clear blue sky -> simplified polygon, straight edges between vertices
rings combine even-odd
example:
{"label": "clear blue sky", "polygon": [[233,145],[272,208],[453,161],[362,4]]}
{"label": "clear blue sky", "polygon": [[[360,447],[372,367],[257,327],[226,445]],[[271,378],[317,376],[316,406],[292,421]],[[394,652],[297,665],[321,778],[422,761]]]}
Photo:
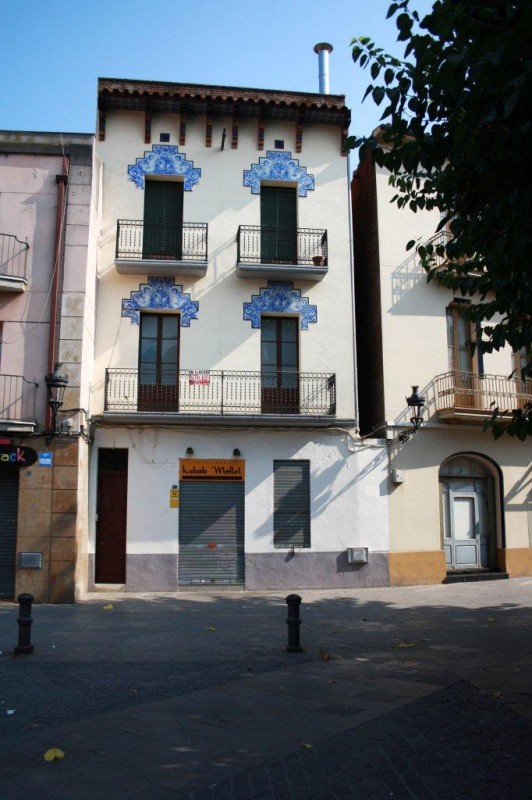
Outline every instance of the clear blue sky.
{"label": "clear blue sky", "polygon": [[[2,35],[0,78],[0,130],[94,132],[96,115],[96,83],[98,77],[118,77],[318,92],[318,58],[313,52],[314,43],[326,40],[335,46],[330,58],[330,93],[345,94],[347,103],[352,110],[352,133],[367,133],[376,126],[380,115],[370,99],[360,102],[371,77],[352,63],[350,41],[355,36],[368,35],[393,54],[402,55],[405,46],[396,43],[395,21],[385,19],[390,0],[270,0],[266,3],[255,0],[156,0],[152,3],[131,0],[0,0]],[[414,7],[424,14],[432,7],[432,0],[412,0]]]}

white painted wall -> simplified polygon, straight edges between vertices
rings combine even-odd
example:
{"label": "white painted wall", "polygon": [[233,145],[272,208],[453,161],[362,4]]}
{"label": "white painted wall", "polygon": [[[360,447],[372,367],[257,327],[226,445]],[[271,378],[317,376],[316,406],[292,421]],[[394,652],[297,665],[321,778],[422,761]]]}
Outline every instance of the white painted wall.
{"label": "white painted wall", "polygon": [[[181,331],[181,365],[183,369],[229,369],[256,370],[260,368],[260,330],[252,330],[250,321],[243,321],[243,304],[267,284],[265,279],[243,279],[236,277],[237,231],[240,224],[260,225],[260,197],[243,185],[243,173],[274,147],[274,139],[284,139],[285,147],[315,178],[316,189],[298,200],[298,227],[328,229],[329,253],[329,272],[319,284],[295,280],[294,286],[318,308],[318,322],[300,333],[300,371],[337,373],[337,415],[346,419],[354,416],[353,324],[351,302],[351,268],[346,160],[340,153],[340,129],[328,126],[305,126],[302,153],[296,155],[294,125],[267,122],[264,151],[257,151],[257,121],[241,121],[238,149],[231,150],[231,119],[214,120],[212,148],[205,147],[205,118],[187,118],[186,144],[178,150],[203,171],[199,183],[184,195],[184,221],[209,223],[209,263],[205,278],[176,277],[176,283],[200,304],[198,318]],[[121,302],[147,280],[141,276],[117,274],[114,263],[117,219],[143,219],[144,192],[128,179],[127,168],[152,147],[144,144],[144,115],[128,112],[108,112],[105,141],[97,143],[97,152],[103,163],[103,213],[99,270],[98,318],[92,408],[93,414],[103,411],[104,372],[107,367],[137,367],[139,327],[121,316]],[[152,143],[159,143],[159,132],[171,132],[171,144],[177,144],[178,116],[153,116]],[[227,128],[225,150],[221,150],[222,129]]]}
{"label": "white painted wall", "polygon": [[388,551],[387,461],[385,446],[355,447],[352,437],[348,433],[317,431],[312,434],[313,442],[306,431],[190,430],[122,428],[109,429],[97,428],[91,471],[91,495],[90,552],[95,549],[95,523],[94,516],[96,492],[97,450],[100,446],[129,449],[127,525],[127,552],[131,554],[178,553],[179,509],[169,508],[169,493],[172,486],[179,483],[179,458],[186,458],[185,449],[192,446],[195,458],[231,458],[234,447],[239,448],[245,461],[246,477],[245,552],[260,553],[273,552],[273,459],[311,459],[311,552],[335,552],[350,547],[369,547],[371,551]]}

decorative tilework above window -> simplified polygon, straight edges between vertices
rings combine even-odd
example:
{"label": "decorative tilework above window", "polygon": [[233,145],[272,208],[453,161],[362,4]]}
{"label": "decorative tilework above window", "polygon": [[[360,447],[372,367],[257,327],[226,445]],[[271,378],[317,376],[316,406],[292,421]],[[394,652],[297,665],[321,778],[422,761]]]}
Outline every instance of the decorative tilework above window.
{"label": "decorative tilework above window", "polygon": [[307,168],[299,165],[299,160],[292,157],[290,152],[267,151],[266,157],[259,157],[259,164],[252,164],[251,170],[244,170],[244,186],[250,187],[253,194],[260,194],[260,185],[262,180],[291,182],[298,184],[298,193],[300,197],[307,197],[307,192],[315,190],[315,180],[313,175],[307,174]]}
{"label": "decorative tilework above window", "polygon": [[195,168],[192,161],[186,160],[185,154],[179,153],[176,145],[153,145],[152,152],[145,152],[144,158],[138,158],[135,165],[128,166],[128,175],[138,188],[144,188],[144,179],[146,174],[184,177],[184,191],[191,191],[193,186],[198,182],[201,176],[201,168]]}
{"label": "decorative tilework above window", "polygon": [[267,281],[267,288],[260,288],[260,295],[252,295],[251,302],[243,303],[244,311],[243,319],[251,321],[252,328],[261,328],[261,314],[266,313],[272,313],[279,314],[286,313],[299,315],[301,330],[308,330],[309,323],[317,323],[317,306],[309,304],[308,298],[301,296],[301,290],[294,288],[292,282]]}
{"label": "decorative tilework above window", "polygon": [[183,293],[181,285],[175,285],[173,278],[148,277],[148,284],[141,284],[138,291],[131,293],[130,299],[122,299],[122,317],[129,317],[132,324],[139,324],[140,320],[139,312],[145,310],[156,310],[180,311],[180,327],[189,327],[192,319],[197,319],[200,302],[191,300],[189,294]]}

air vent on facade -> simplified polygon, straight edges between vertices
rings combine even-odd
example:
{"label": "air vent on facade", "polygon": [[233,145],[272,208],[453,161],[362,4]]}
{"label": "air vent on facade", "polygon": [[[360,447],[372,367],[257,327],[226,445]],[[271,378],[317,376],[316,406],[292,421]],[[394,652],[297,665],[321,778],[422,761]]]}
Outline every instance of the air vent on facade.
{"label": "air vent on facade", "polygon": [[170,142],[170,134],[168,133],[161,133],[160,136],[160,142],[162,143],[166,143]]}
{"label": "air vent on facade", "polygon": [[276,140],[275,139],[274,144],[275,149],[284,149],[284,140]]}

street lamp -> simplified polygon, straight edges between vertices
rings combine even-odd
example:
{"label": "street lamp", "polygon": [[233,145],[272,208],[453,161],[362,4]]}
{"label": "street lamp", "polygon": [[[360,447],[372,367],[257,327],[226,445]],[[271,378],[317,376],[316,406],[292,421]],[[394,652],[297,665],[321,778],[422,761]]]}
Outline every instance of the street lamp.
{"label": "street lamp", "polygon": [[412,395],[405,398],[409,408],[414,412],[410,419],[413,429],[411,430],[403,431],[398,438],[403,443],[409,440],[414,433],[419,429],[423,421],[423,411],[425,404],[425,398],[418,393],[418,385],[412,385]]}
{"label": "street lamp", "polygon": [[53,372],[45,376],[45,382],[48,388],[48,392],[49,396],[48,403],[52,413],[52,426],[48,436],[54,436],[61,432],[58,420],[58,414],[59,410],[63,404],[64,393],[69,380],[68,376],[59,374],[63,362],[55,362]]}

